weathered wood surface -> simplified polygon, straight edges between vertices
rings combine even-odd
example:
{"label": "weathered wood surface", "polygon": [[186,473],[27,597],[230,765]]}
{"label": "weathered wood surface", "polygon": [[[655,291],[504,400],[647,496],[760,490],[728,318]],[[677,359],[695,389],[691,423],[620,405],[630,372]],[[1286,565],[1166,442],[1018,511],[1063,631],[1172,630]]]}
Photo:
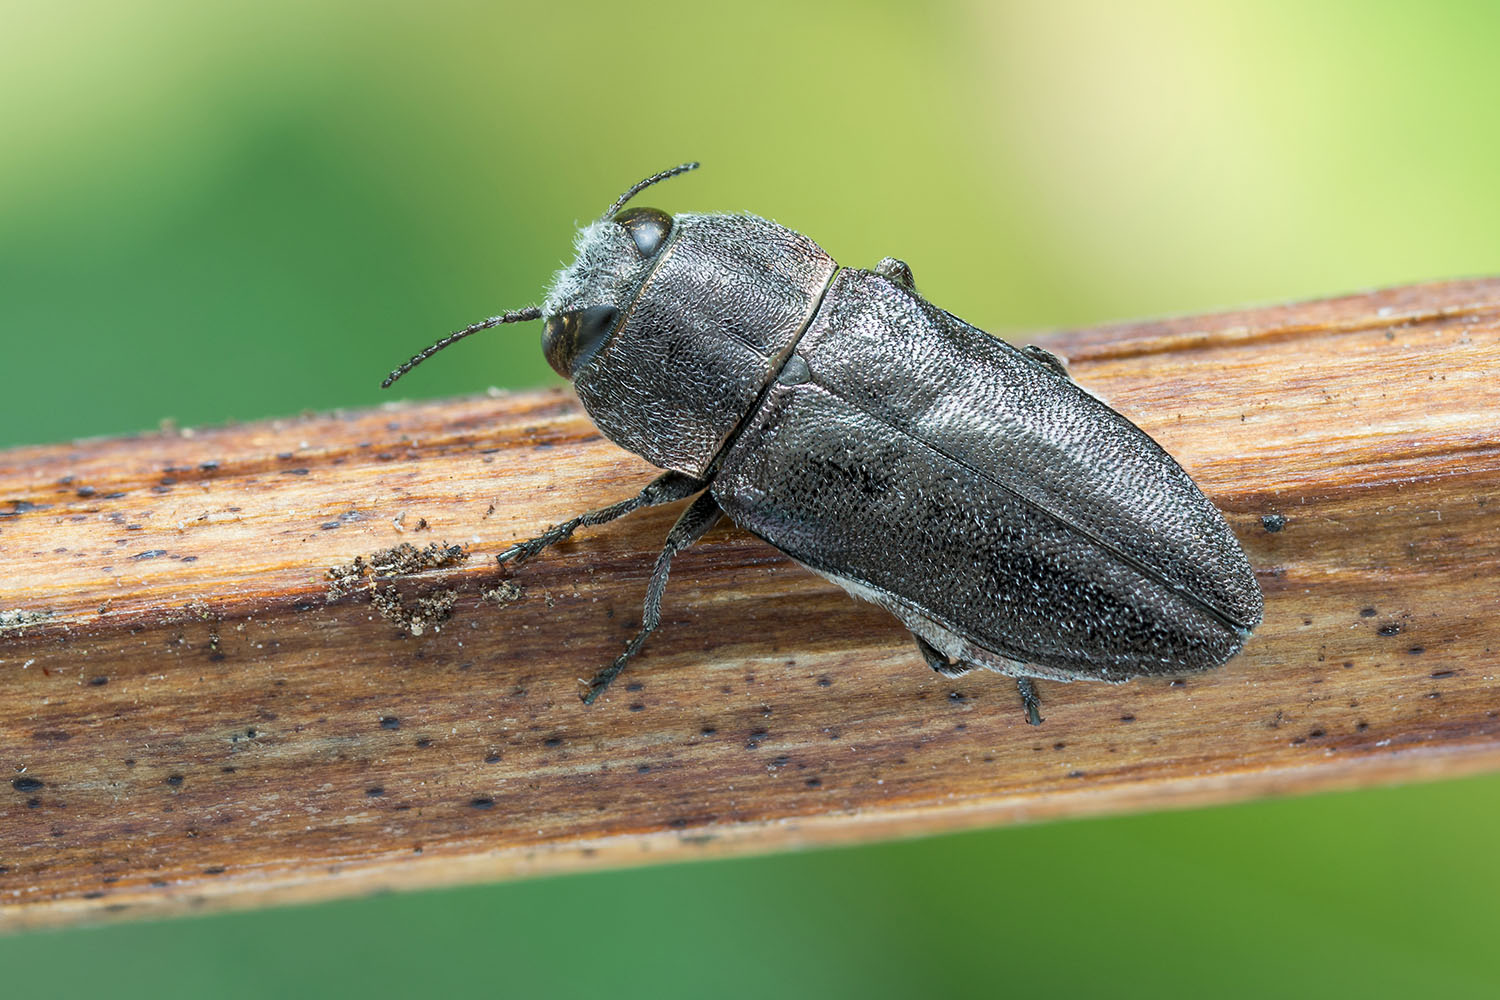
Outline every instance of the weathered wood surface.
{"label": "weathered wood surface", "polygon": [[[1176,805],[1479,770],[1500,765],[1500,530],[1500,279],[1406,288],[1324,302],[1063,334],[1046,341],[1072,359],[1073,374],[1158,438],[1227,513],[1267,591],[1266,620],[1241,657],[1212,674],[1118,686],[1041,684],[1046,725],[1024,725],[1011,680],[987,673],[946,680],[928,671],[898,624],[727,526],[675,562],[663,627],[618,685],[591,710],[578,703],[578,681],[612,658],[633,631],[654,552],[678,509],[650,511],[580,536],[512,572],[497,570],[493,553],[573,513],[631,495],[653,471],[600,438],[568,394],[546,391],[0,452],[0,928],[61,922],[108,913],[158,913],[820,842],[847,841],[1033,818]],[[402,543],[466,545],[468,561],[375,580],[331,601],[326,570]],[[453,615],[415,637],[378,612],[371,596],[392,614]]]}

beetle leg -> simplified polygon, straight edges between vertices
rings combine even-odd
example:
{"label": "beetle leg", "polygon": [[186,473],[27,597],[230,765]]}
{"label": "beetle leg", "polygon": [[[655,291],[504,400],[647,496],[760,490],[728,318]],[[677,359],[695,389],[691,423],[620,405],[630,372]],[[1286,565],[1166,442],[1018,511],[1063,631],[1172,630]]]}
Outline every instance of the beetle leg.
{"label": "beetle leg", "polygon": [[705,493],[684,511],[668,534],[663,550],[658,557],[649,583],[640,631],[628,644],[624,652],[609,666],[600,671],[589,683],[581,698],[585,704],[592,704],[624,668],[630,658],[638,652],[647,638],[659,626],[661,604],[673,557],[703,536],[723,515],[712,493]]}
{"label": "beetle leg", "polygon": [[[940,674],[949,677],[957,677],[966,674],[973,668],[964,662],[950,662],[949,658],[920,636],[913,632],[913,637],[927,664]],[[1040,713],[1040,703],[1031,678],[1017,678],[1018,687],[1029,725],[1040,725],[1043,719]]]}
{"label": "beetle leg", "polygon": [[579,526],[595,526],[604,524],[642,508],[666,504],[681,500],[706,488],[707,482],[676,472],[668,472],[649,483],[637,496],[585,514],[554,526],[535,538],[514,544],[497,555],[497,562],[503,564],[512,561],[523,562],[550,545],[568,538]]}
{"label": "beetle leg", "polygon": [[1016,679],[1029,725],[1039,726],[1043,720],[1039,710],[1040,703],[1031,678],[1022,677]]}
{"label": "beetle leg", "polygon": [[954,663],[945,655],[920,636],[913,632],[913,637],[919,649],[927,663],[931,668],[940,674],[949,677],[957,677],[968,673],[971,668],[962,662]]}
{"label": "beetle leg", "polygon": [[886,278],[896,285],[910,292],[916,292],[914,277],[908,263],[893,257],[884,257],[875,268],[876,273]]}
{"label": "beetle leg", "polygon": [[1065,362],[1061,357],[1035,345],[1027,345],[1021,349],[1024,354],[1053,373],[1067,379],[1071,379]]}

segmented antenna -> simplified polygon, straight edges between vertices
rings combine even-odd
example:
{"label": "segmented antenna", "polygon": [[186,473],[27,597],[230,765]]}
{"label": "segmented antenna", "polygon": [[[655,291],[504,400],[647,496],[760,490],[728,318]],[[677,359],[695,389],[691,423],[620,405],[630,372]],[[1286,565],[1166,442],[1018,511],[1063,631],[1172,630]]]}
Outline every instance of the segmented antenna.
{"label": "segmented antenna", "polygon": [[677,166],[650,176],[635,184],[619,197],[603,215],[602,219],[609,219],[632,198],[641,191],[657,183],[698,168],[700,164],[695,161]]}
{"label": "segmented antenna", "polygon": [[531,306],[486,319],[454,332],[413,357],[393,371],[381,384],[381,388],[388,388],[398,379],[432,355],[471,334],[505,324],[539,319],[542,315],[541,307]]}

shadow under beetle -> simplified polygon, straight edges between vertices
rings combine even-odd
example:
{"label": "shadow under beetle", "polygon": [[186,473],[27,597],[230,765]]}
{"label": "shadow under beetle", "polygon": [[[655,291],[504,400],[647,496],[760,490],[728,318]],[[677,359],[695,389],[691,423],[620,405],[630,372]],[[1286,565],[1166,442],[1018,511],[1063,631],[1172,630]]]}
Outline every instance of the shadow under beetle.
{"label": "shadow under beetle", "polygon": [[656,628],[671,561],[725,515],[809,568],[901,619],[930,667],[952,677],[981,666],[1017,678],[1028,722],[1042,721],[1031,679],[1117,681],[1217,667],[1237,653],[1262,615],[1262,591],[1224,518],[1173,459],[1140,429],[1071,381],[1063,362],[1039,347],[1014,348],[922,299],[906,263],[887,257],[872,271],[840,267],[809,238],[755,215],[679,214],[626,205],[641,189],[697,167],[693,162],[653,175],[630,188],[576,238],[576,260],[557,275],[543,305],[512,311],[459,330],[395,370],[384,386],[457,339],[504,323],[544,319],[543,350],[606,436],[667,471],[634,497],[573,519],[500,553],[499,562],[523,561],[586,526],[698,494],[669,532],[649,584],[641,629],[615,661],[596,675],[581,697],[592,704]]}

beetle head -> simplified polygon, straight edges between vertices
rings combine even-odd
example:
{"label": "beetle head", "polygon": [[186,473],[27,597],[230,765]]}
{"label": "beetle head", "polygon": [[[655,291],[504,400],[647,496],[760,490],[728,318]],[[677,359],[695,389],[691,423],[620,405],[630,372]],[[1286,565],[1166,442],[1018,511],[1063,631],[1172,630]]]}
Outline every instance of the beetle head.
{"label": "beetle head", "polygon": [[633,208],[594,223],[580,231],[575,242],[576,260],[556,276],[542,309],[545,325],[541,343],[548,362],[561,376],[570,379],[593,358],[610,334],[623,309],[631,303],[672,229],[672,218],[654,208]]}
{"label": "beetle head", "polygon": [[659,210],[645,207],[620,211],[629,200],[646,187],[700,166],[692,161],[647,177],[624,192],[598,221],[580,231],[575,241],[576,260],[557,274],[543,306],[513,310],[456,331],[397,367],[381,384],[385,389],[426,359],[460,339],[503,324],[544,318],[543,350],[551,366],[563,377],[572,379],[575,372],[590,360],[610,334],[622,308],[628,304],[672,230],[672,217]]}
{"label": "beetle head", "polygon": [[624,308],[630,304],[671,233],[673,217],[658,209],[643,207],[620,210],[635,194],[658,182],[696,168],[698,163],[688,163],[648,177],[624,192],[597,221],[581,230],[575,239],[575,261],[556,275],[541,311],[546,322],[541,344],[548,361],[557,373],[569,379],[592,359],[609,335]]}

